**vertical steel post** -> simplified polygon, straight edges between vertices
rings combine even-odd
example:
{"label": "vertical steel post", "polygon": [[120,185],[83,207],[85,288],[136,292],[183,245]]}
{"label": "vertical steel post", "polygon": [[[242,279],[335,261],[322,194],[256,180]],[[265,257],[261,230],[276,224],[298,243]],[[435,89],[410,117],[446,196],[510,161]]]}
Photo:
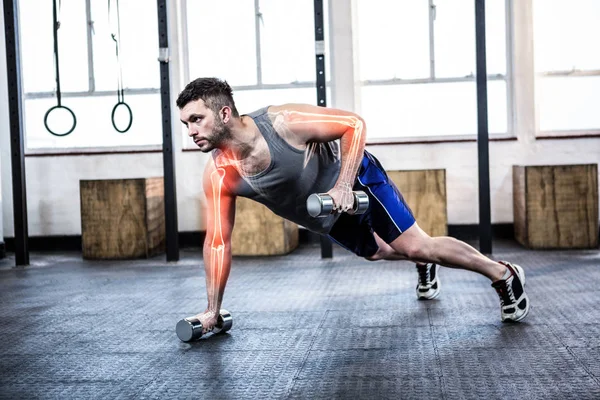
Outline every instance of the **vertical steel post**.
{"label": "vertical steel post", "polygon": [[485,254],[492,254],[492,247],[491,211],[490,192],[489,169],[489,141],[487,101],[487,79],[486,56],[486,39],[485,0],[475,0],[476,72],[478,129],[478,162],[479,184],[479,243],[480,251]]}
{"label": "vertical steel post", "polygon": [[[324,22],[323,9],[323,0],[314,0],[315,37],[316,71],[317,106],[326,107],[326,87],[325,64]],[[322,235],[320,236],[321,252],[321,258],[332,258],[332,243],[326,236]]]}
{"label": "vertical steel post", "polygon": [[166,255],[167,261],[179,261],[179,246],[177,212],[176,181],[176,177],[175,164],[173,154],[173,142],[171,124],[170,74],[169,61],[168,32],[168,0],[157,0],[158,10],[159,54],[161,85],[160,91],[161,95],[163,146],[164,187],[165,209],[166,249]]}
{"label": "vertical steel post", "polygon": [[28,230],[24,148],[23,120],[21,88],[22,88],[19,51],[20,47],[19,40],[19,27],[18,0],[3,0],[5,29],[5,36],[7,63],[7,80],[10,128],[13,205],[15,240],[15,250],[16,266],[22,266],[29,265],[29,253]]}

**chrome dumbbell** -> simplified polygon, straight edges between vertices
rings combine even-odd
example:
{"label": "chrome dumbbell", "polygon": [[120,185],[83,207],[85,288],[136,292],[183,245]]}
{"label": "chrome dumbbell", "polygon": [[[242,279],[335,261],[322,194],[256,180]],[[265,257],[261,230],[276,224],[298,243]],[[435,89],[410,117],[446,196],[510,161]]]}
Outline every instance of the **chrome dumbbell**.
{"label": "chrome dumbbell", "polygon": [[[179,339],[184,342],[191,342],[200,339],[203,335],[203,329],[201,321],[199,321],[197,317],[189,317],[179,321],[176,326],[176,333]],[[211,332],[215,334],[222,332],[226,332],[232,328],[232,316],[227,310],[221,309],[219,316],[217,318],[217,322]]]}
{"label": "chrome dumbbell", "polygon": [[[334,212],[333,208],[334,204],[332,197],[325,193],[313,194],[308,197],[307,202],[307,208],[308,212],[311,217],[323,217]],[[353,191],[354,199],[354,203],[351,214],[361,214],[365,213],[369,205],[369,199],[366,193],[362,191]]]}

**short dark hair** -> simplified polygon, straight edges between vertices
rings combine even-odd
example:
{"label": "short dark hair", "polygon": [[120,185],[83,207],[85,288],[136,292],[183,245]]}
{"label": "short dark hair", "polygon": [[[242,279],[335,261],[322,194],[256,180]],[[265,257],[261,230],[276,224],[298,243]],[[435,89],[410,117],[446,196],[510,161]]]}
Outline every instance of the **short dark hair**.
{"label": "short dark hair", "polygon": [[204,101],[207,107],[215,113],[219,112],[223,106],[227,106],[231,108],[234,117],[239,117],[233,98],[233,92],[231,87],[226,81],[215,78],[199,78],[187,84],[183,91],[179,95],[176,102],[177,106],[181,109],[190,102],[200,99]]}

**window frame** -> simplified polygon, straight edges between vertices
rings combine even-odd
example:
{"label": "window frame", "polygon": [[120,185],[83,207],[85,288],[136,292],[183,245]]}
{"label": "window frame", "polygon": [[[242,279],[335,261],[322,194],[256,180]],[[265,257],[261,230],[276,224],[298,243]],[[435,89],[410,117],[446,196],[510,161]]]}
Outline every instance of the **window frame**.
{"label": "window frame", "polygon": [[[26,132],[24,136],[25,148],[25,156],[66,155],[97,154],[130,153],[161,152],[162,148],[162,144],[145,144],[126,146],[117,146],[79,147],[58,147],[32,148],[28,147],[27,142],[28,142]],[[92,7],[91,0],[85,0],[86,34],[88,69],[88,90],[75,92],[61,91],[61,99],[88,97],[100,97],[115,96],[116,90],[109,90],[96,91],[95,86],[94,61],[94,48],[93,43],[94,21],[92,14]],[[52,98],[56,98],[56,91],[28,92],[22,91],[23,109],[27,100],[31,100]],[[124,88],[123,93],[127,95],[154,94],[160,95],[160,87],[158,88]],[[26,122],[26,116],[24,111],[24,122]]]}
{"label": "window frame", "polygon": [[[536,94],[534,95],[535,109],[535,122],[536,126],[535,135],[535,139],[566,139],[577,138],[600,137],[600,126],[592,129],[564,129],[542,130],[539,128],[541,118]],[[583,69],[573,68],[569,70],[557,70],[535,71],[535,52],[533,52],[533,66],[532,64],[533,75],[536,82],[540,79],[565,78],[575,78],[600,76],[600,69]],[[532,13],[532,24],[535,17],[535,6],[533,0],[529,0]],[[535,31],[532,29],[530,38],[535,48]]]}
{"label": "window frame", "polygon": [[[256,50],[255,54],[257,69],[257,83],[253,85],[241,85],[231,86],[234,93],[238,91],[255,90],[288,89],[315,88],[315,105],[317,100],[316,89],[316,75],[314,80],[308,81],[299,81],[287,83],[273,84],[267,84],[263,83],[261,44],[261,33],[262,15],[260,11],[260,0],[254,0],[254,14]],[[187,25],[187,4],[189,0],[181,0],[181,13],[182,17],[180,22],[182,35],[182,71],[184,82],[190,82],[189,57],[189,33]],[[182,151],[200,151],[197,147],[188,140],[183,140]],[[185,130],[181,133],[186,137],[187,135]],[[328,5],[324,4],[324,10]],[[330,84],[329,79],[326,84]]]}
{"label": "window frame", "polygon": [[[505,28],[505,42],[506,70],[505,74],[496,73],[487,75],[487,81],[504,81],[506,85],[507,127],[506,132],[488,133],[489,140],[510,140],[516,138],[514,119],[515,112],[514,107],[513,65],[514,59],[514,52],[512,28],[514,23],[513,12],[513,0],[504,0],[505,4],[504,20]],[[436,11],[435,0],[429,0],[429,47],[430,65],[428,78],[404,79],[359,80],[360,89],[366,86],[408,85],[417,84],[442,83],[476,82],[475,74],[459,77],[449,77],[439,78],[435,76],[435,15]],[[406,136],[367,139],[367,144],[372,145],[412,143],[434,143],[474,141],[478,132],[472,134],[468,133],[457,135],[440,135]]]}
{"label": "window frame", "polygon": [[[600,137],[600,127],[593,129],[578,129],[556,130],[546,130],[536,129],[536,138],[540,139],[555,138],[568,138],[591,137]],[[600,76],[600,69],[573,69],[571,70],[559,70],[539,72],[535,74],[536,79],[569,78],[574,78]],[[536,111],[535,115],[536,121],[536,126],[540,127],[540,114],[537,102],[537,95],[536,98]]]}

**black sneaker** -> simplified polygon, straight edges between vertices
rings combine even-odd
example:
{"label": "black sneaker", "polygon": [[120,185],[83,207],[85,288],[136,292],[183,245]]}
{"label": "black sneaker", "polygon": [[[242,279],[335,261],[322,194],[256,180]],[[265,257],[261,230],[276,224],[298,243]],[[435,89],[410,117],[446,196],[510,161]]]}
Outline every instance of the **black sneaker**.
{"label": "black sneaker", "polygon": [[502,321],[509,321],[516,322],[522,320],[528,314],[530,305],[528,297],[524,290],[525,280],[525,274],[523,268],[518,265],[507,262],[500,261],[501,264],[507,267],[510,272],[510,276],[506,279],[497,281],[492,283],[499,296],[501,305],[501,317]]}
{"label": "black sneaker", "polygon": [[418,284],[416,288],[417,299],[425,299],[427,300],[436,298],[440,292],[440,283],[438,277],[438,265],[432,263],[428,263],[423,265],[417,264],[416,267],[418,272],[419,278]]}

